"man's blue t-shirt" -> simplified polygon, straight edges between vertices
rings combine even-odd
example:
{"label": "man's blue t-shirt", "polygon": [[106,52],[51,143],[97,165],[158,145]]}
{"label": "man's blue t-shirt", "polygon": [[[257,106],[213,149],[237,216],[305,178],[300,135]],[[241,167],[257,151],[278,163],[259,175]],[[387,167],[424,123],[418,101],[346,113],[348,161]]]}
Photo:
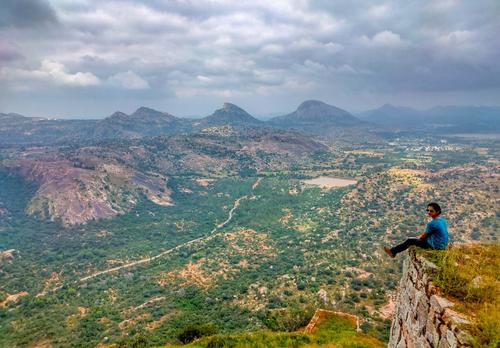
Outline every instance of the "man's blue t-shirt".
{"label": "man's blue t-shirt", "polygon": [[428,234],[426,241],[432,249],[441,249],[441,250],[446,248],[448,244],[448,233],[447,224],[445,219],[441,217],[434,219],[427,224],[425,233]]}

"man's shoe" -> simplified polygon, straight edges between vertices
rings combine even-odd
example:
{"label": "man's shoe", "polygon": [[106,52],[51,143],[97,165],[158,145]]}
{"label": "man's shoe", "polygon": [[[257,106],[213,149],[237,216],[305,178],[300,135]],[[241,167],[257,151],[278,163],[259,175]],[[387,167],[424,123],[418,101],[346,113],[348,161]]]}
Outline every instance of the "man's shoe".
{"label": "man's shoe", "polygon": [[384,250],[391,258],[395,258],[395,256],[392,252],[390,248],[386,246],[384,246]]}

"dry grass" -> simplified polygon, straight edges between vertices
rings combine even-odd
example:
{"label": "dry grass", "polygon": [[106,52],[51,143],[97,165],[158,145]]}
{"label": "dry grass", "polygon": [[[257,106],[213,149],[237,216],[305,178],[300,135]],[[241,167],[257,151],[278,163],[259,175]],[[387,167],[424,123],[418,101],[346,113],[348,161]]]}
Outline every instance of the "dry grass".
{"label": "dry grass", "polygon": [[423,254],[438,266],[439,270],[433,277],[433,282],[447,295],[453,298],[458,304],[457,308],[472,317],[474,324],[469,328],[474,336],[475,345],[479,347],[498,347],[500,343],[500,244],[485,245],[475,244],[455,247],[445,251],[427,251]]}

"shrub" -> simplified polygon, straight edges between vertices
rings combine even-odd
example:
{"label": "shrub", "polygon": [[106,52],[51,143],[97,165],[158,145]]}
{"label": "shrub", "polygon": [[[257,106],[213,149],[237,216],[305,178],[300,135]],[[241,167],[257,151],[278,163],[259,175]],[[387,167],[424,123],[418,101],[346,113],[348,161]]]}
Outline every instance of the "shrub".
{"label": "shrub", "polygon": [[190,325],[181,330],[177,336],[180,342],[185,343],[183,344],[189,343],[193,341],[198,338],[206,336],[215,335],[216,331],[215,327],[211,324],[197,324],[195,325]]}
{"label": "shrub", "polygon": [[314,313],[314,309],[312,307],[300,308],[295,307],[290,309],[284,310],[271,310],[266,312],[265,317],[263,321],[266,326],[271,330],[276,331],[285,331],[289,332],[294,331],[302,327],[305,327],[312,317]]}

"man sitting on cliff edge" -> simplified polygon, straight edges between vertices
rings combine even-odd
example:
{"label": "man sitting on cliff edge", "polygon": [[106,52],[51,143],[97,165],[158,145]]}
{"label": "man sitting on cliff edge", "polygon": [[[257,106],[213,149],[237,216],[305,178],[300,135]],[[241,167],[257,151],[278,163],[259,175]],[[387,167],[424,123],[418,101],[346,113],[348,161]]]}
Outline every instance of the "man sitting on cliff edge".
{"label": "man sitting on cliff edge", "polygon": [[385,246],[384,250],[390,257],[394,258],[399,253],[409,248],[410,246],[415,245],[421,248],[428,249],[445,250],[448,244],[448,232],[446,220],[442,217],[440,217],[441,211],[439,204],[433,202],[428,204],[426,209],[428,216],[433,219],[427,224],[425,232],[417,238],[409,238],[404,242],[391,248]]}

